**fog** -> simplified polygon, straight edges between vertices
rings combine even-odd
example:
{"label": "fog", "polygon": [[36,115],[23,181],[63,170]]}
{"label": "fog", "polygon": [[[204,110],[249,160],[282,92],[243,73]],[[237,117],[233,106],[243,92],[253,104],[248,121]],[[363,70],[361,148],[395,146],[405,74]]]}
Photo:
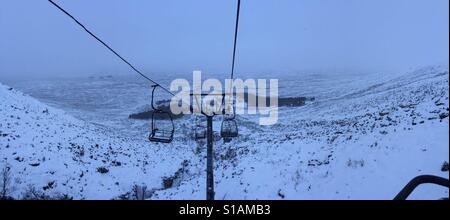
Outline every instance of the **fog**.
{"label": "fog", "polygon": [[[347,0],[343,1],[329,0],[243,0],[242,5],[236,69],[236,74],[257,73],[304,73],[308,72],[347,73],[364,73],[405,71],[420,66],[438,63],[449,63],[449,0]],[[112,0],[88,0],[68,1],[54,1],[70,12],[90,29],[132,63],[148,75],[167,73],[185,73],[188,77],[195,68],[207,73],[229,73],[230,69],[236,6],[236,1],[226,0],[153,0],[149,1],[139,0],[126,1]],[[66,16],[45,0],[2,0],[0,11],[0,80],[9,80],[31,78],[88,76],[94,74],[128,74],[131,70]]]}

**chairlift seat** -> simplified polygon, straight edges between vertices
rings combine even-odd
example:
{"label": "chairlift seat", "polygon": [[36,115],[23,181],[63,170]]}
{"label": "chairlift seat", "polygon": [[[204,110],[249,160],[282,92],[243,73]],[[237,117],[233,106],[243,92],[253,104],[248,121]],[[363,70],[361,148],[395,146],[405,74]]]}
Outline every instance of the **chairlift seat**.
{"label": "chairlift seat", "polygon": [[167,143],[171,143],[173,139],[173,131],[161,130],[155,129],[157,130],[152,130],[152,132],[149,137],[149,140],[153,142]]}

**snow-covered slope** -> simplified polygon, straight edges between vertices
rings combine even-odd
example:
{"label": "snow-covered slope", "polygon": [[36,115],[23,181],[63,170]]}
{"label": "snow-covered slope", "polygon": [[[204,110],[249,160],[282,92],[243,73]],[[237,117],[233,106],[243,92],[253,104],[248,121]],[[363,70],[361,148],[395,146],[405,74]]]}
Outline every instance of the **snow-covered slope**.
{"label": "snow-covered slope", "polygon": [[[428,67],[398,77],[394,79],[372,85],[368,82],[366,87],[343,96],[317,102],[305,107],[296,109],[284,108],[280,110],[280,121],[277,125],[267,128],[257,127],[255,118],[247,117],[240,117],[241,138],[229,144],[216,147],[216,198],[221,199],[392,199],[410,179],[418,175],[427,174],[442,176],[448,178],[448,172],[441,172],[441,165],[449,159],[448,81],[449,77],[448,68]],[[204,198],[204,178],[194,178],[177,188],[156,192],[155,198],[178,198]],[[423,186],[410,198],[435,199],[448,196],[448,189],[434,186]],[[341,89],[346,89],[344,84]]]}
{"label": "snow-covered slope", "polygon": [[[239,116],[240,137],[225,145],[219,138],[215,143],[215,186],[217,199],[391,199],[413,177],[423,174],[433,174],[448,178],[448,172],[441,172],[441,165],[449,159],[448,81],[449,77],[448,68],[429,67],[385,80],[370,81],[348,90],[344,83],[340,89],[335,86],[337,97],[320,100],[300,108],[281,108],[279,123],[268,128],[257,125],[257,116]],[[128,199],[134,185],[147,186],[146,199],[205,199],[205,142],[197,142],[189,138],[193,125],[193,117],[177,121],[177,133],[174,143],[168,145],[148,143],[143,137],[127,137],[113,130],[81,121],[6,86],[0,85],[0,165],[11,167],[10,195],[20,199],[33,188],[49,196],[67,195],[76,199],[111,199],[126,194]],[[434,199],[448,196],[448,190],[432,186],[423,186],[412,198]]]}
{"label": "snow-covered slope", "polygon": [[[74,118],[62,111],[45,105],[34,99],[6,86],[0,84],[0,168],[9,167],[10,171],[8,196],[18,199],[26,197],[38,197],[42,196],[57,197],[64,195],[78,199],[111,199],[131,191],[134,185],[144,185],[155,188],[161,188],[164,176],[171,176],[181,167],[184,160],[181,154],[173,153],[178,151],[177,147],[163,148],[157,148],[144,142],[120,137],[120,135],[111,130],[100,128]],[[36,196],[28,195],[33,191]]]}

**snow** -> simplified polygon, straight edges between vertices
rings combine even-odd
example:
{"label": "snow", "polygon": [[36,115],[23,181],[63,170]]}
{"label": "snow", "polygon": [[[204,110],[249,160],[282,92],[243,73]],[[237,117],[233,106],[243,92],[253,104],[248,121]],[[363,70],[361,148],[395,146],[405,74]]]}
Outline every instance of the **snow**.
{"label": "snow", "polygon": [[[0,145],[1,165],[11,167],[12,183],[11,197],[20,198],[30,186],[34,186],[49,195],[67,194],[75,199],[109,199],[118,196],[131,190],[134,184],[140,184],[144,182],[150,187],[161,187],[161,176],[173,174],[184,159],[173,152],[177,148],[164,148],[158,149],[143,142],[120,137],[113,131],[81,121],[57,109],[47,106],[20,92],[0,84]],[[103,174],[96,170],[101,167],[106,167],[110,172]],[[43,190],[48,184],[53,186],[49,189]]]}
{"label": "snow", "polygon": [[[449,159],[448,78],[448,67],[433,66],[424,68],[405,74],[364,77],[360,76],[325,78],[291,92],[291,96],[316,94],[316,101],[299,108],[280,108],[279,124],[268,127],[258,126],[258,116],[244,115],[238,117],[240,136],[230,143],[223,143],[219,138],[215,143],[215,183],[216,199],[392,199],[409,180],[418,175],[430,174],[449,178],[448,172],[441,172],[441,165]],[[121,195],[131,192],[135,185],[146,186],[146,199],[205,199],[205,141],[196,142],[191,138],[195,117],[186,117],[176,121],[177,131],[174,142],[167,145],[150,143],[140,135],[126,135],[114,128],[78,119],[62,111],[41,102],[16,90],[0,84],[0,165],[7,164],[12,168],[11,196],[20,199],[31,185],[49,195],[67,194],[75,199],[116,199]],[[411,199],[437,199],[450,196],[447,188],[423,185],[412,195]],[[108,169],[108,173],[97,172],[102,166]],[[218,118],[215,123],[216,132],[220,126]],[[314,91],[304,92],[304,87]]]}

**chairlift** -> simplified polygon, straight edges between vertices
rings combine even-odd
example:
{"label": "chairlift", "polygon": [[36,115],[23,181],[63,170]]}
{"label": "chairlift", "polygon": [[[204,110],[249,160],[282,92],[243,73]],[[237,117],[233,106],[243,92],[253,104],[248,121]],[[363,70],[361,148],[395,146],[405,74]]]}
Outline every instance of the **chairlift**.
{"label": "chairlift", "polygon": [[205,139],[206,137],[206,128],[203,126],[196,126],[195,131],[195,139],[198,140]]}
{"label": "chairlift", "polygon": [[231,137],[232,138],[238,137],[239,131],[238,133],[238,128],[237,123],[235,119],[235,110],[234,103],[232,104],[233,112],[234,113],[226,113],[223,115],[223,119],[221,127],[221,135],[226,141],[230,141]]}
{"label": "chairlift", "polygon": [[167,112],[157,108],[154,105],[154,95],[156,88],[160,86],[158,85],[153,85],[152,96],[152,101],[151,106],[153,110],[152,114],[151,131],[150,136],[149,134],[149,139],[151,142],[166,143],[171,143],[173,139],[175,129],[173,120],[171,115]]}
{"label": "chairlift", "polygon": [[236,119],[225,119],[222,121],[221,130],[221,136],[224,138],[233,138],[238,137],[238,131],[237,122],[234,120]]}
{"label": "chairlift", "polygon": [[196,117],[196,123],[194,132],[195,138],[194,136],[195,140],[197,140],[206,139],[206,135],[207,131],[204,120],[201,120],[201,118],[197,116]]}

